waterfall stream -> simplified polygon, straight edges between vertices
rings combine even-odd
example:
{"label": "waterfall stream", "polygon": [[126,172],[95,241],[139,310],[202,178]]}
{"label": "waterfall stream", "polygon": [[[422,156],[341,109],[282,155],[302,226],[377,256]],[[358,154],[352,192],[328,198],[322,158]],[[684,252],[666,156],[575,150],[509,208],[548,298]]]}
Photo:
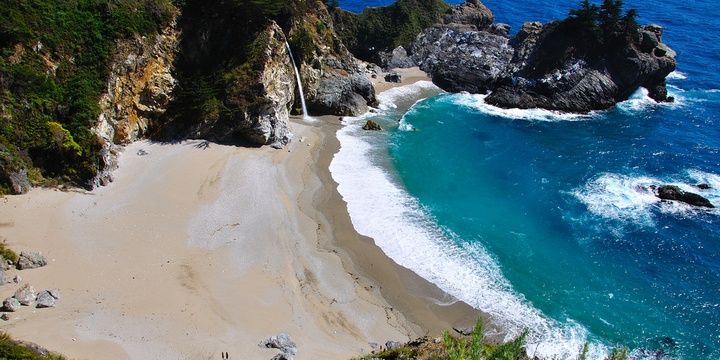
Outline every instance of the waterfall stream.
{"label": "waterfall stream", "polygon": [[301,79],[298,68],[295,61],[290,45],[286,41],[286,44],[293,66],[298,85],[298,86],[303,114],[304,119],[309,119],[310,117],[309,112],[308,114],[306,103],[304,98],[304,94],[303,87]]}

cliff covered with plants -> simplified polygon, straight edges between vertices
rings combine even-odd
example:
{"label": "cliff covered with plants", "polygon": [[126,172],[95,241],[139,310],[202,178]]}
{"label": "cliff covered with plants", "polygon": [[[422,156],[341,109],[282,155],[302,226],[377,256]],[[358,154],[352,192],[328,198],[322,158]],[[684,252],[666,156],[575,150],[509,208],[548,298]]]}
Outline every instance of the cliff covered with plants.
{"label": "cliff covered with plants", "polygon": [[117,41],[155,34],[170,22],[176,10],[174,5],[167,0],[126,1],[75,1],[7,0],[0,9],[0,192],[25,192],[31,184],[71,183],[87,187],[101,167],[101,140],[92,130],[101,111],[98,100],[105,89],[109,66]]}

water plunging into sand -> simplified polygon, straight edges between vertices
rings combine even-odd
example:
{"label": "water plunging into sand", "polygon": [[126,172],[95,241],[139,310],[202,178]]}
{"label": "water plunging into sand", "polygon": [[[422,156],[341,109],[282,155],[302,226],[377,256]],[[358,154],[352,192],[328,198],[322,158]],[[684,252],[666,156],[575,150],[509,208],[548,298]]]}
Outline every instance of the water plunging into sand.
{"label": "water plunging into sand", "polygon": [[298,68],[295,61],[290,45],[286,41],[286,44],[293,66],[298,86],[300,97],[303,114],[303,118],[307,119],[311,118],[307,110],[306,102],[305,102],[302,82],[301,79]]}

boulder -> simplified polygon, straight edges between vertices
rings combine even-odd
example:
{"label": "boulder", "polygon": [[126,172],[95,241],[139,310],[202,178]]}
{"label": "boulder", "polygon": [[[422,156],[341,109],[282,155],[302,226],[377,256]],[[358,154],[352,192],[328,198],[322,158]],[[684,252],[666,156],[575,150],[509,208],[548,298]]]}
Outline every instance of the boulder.
{"label": "boulder", "polygon": [[3,321],[8,321],[10,320],[10,316],[6,313],[2,313],[4,314],[0,315],[0,319],[5,320]]}
{"label": "boulder", "polygon": [[15,292],[14,297],[21,305],[28,306],[32,305],[36,299],[36,293],[34,288],[28,284],[26,284]]}
{"label": "boulder", "polygon": [[387,82],[399,83],[402,82],[402,76],[397,72],[390,72],[384,76],[384,80]]}
{"label": "boulder", "polygon": [[408,68],[416,66],[416,65],[412,58],[408,54],[406,50],[403,46],[399,46],[390,52],[382,52],[377,55],[379,55],[382,66],[387,69],[400,68]]}
{"label": "boulder", "polygon": [[712,188],[709,184],[705,183],[701,183],[696,185],[697,188],[703,190],[708,190]]}
{"label": "boulder", "polygon": [[28,178],[27,169],[22,168],[18,170],[10,171],[7,175],[7,179],[13,194],[25,194],[30,190],[31,186],[30,182]]}
{"label": "boulder", "polygon": [[[364,75],[359,73],[354,75],[342,76],[338,75],[325,77],[319,80],[320,85],[314,92],[312,97],[308,99],[308,107],[314,112],[324,114],[330,114],[346,116],[355,116],[360,115],[368,111],[368,103],[374,104],[376,100],[373,86],[369,79]],[[367,99],[372,99],[371,103]]]}
{"label": "boulder", "polygon": [[696,207],[713,208],[715,207],[709,200],[697,194],[681,190],[678,186],[672,185],[665,185],[657,188],[657,196],[661,199],[682,202]]}
{"label": "boulder", "polygon": [[364,126],[362,128],[363,130],[374,131],[380,131],[382,130],[381,126],[372,120],[368,120]]}
{"label": "boulder", "polygon": [[279,349],[282,353],[283,358],[277,358],[280,359],[286,359],[291,360],[297,352],[297,348],[295,343],[292,340],[289,335],[283,333],[276,335],[272,336],[262,341],[258,345],[259,347]]}
{"label": "boulder", "polygon": [[3,305],[1,311],[9,312],[13,312],[17,311],[20,307],[21,305],[19,301],[15,297],[12,297],[8,298],[3,301]]}
{"label": "boulder", "polygon": [[17,269],[21,270],[32,269],[42,267],[47,265],[47,259],[38,252],[21,252],[16,265]]}
{"label": "boulder", "polygon": [[403,345],[400,342],[396,341],[387,341],[385,344],[386,349],[390,350],[394,350],[399,348]]}
{"label": "boulder", "polygon": [[56,297],[53,296],[50,291],[46,290],[46,291],[41,292],[37,295],[36,302],[36,307],[39,308],[45,308],[54,307],[56,302]]}

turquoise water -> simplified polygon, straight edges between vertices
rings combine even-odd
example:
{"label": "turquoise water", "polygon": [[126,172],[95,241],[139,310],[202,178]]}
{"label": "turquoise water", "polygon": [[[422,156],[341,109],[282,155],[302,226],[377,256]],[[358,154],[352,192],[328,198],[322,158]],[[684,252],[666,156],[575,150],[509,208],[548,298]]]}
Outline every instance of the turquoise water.
{"label": "turquoise water", "polygon": [[[706,196],[720,206],[720,45],[713,39],[720,30],[714,2],[627,1],[640,10],[641,20],[666,26],[665,41],[680,54],[679,72],[672,75],[670,91],[679,101],[671,105],[654,104],[641,89],[629,100],[608,111],[581,117],[538,111],[507,111],[487,106],[480,95],[442,93],[425,84],[383,95],[385,107],[374,117],[389,131],[371,134],[358,129],[364,119],[351,119],[339,135],[342,147],[331,167],[358,231],[374,237],[389,256],[457,297],[489,313],[513,335],[523,328],[531,329],[531,354],[569,358],[587,340],[592,341],[596,357],[617,343],[629,346],[637,357],[697,359],[720,359],[720,210],[701,211],[686,206],[660,202],[645,189],[652,184],[673,183]],[[516,27],[524,19],[546,20],[563,16],[574,2],[559,4],[550,1],[514,2],[485,1],[499,19]],[[714,189],[703,191],[692,187],[699,183],[709,183]]]}

